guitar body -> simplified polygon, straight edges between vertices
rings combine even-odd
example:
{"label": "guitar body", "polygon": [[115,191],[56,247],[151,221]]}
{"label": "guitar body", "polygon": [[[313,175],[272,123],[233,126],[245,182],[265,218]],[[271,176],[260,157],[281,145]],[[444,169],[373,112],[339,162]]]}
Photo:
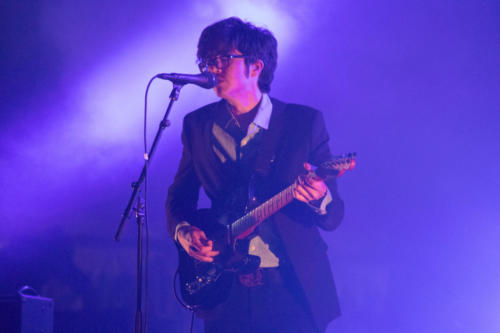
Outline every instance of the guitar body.
{"label": "guitar body", "polygon": [[195,260],[188,255],[183,249],[179,249],[179,269],[178,267],[181,295],[182,299],[187,307],[193,310],[205,309],[209,309],[223,302],[228,297],[234,279],[233,274],[224,270],[223,265],[216,263],[205,263]]}
{"label": "guitar body", "polygon": [[214,258],[213,263],[202,262],[190,257],[182,247],[178,244],[179,264],[178,270],[181,294],[182,299],[189,308],[194,310],[205,309],[209,309],[221,303],[228,298],[232,284],[235,278],[236,273],[249,273],[255,271],[260,266],[260,258],[252,255],[248,255],[248,244],[245,240],[239,241],[233,241],[229,235],[228,226],[214,221],[227,220],[227,216],[217,219],[211,211],[207,209],[198,211],[198,225],[211,226],[202,228],[208,238],[214,242],[214,249],[221,253]]}

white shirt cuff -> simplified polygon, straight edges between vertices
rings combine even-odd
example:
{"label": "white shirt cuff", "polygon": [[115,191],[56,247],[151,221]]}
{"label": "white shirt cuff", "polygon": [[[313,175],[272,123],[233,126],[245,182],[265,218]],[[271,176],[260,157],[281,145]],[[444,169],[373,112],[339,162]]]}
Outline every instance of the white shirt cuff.
{"label": "white shirt cuff", "polygon": [[190,225],[187,221],[183,221],[177,225],[175,229],[174,236],[174,240],[177,241],[178,239],[178,230],[182,227],[186,226],[190,226]]}
{"label": "white shirt cuff", "polygon": [[320,204],[319,207],[311,204],[309,203],[307,203],[314,211],[320,215],[324,215],[327,213],[326,208],[328,204],[332,202],[332,196],[328,188],[327,191],[327,192]]}

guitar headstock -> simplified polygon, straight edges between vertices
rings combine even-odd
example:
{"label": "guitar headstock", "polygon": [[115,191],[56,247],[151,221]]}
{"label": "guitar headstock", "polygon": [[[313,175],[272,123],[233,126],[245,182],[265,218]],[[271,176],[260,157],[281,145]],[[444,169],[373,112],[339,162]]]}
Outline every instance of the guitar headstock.
{"label": "guitar headstock", "polygon": [[339,177],[345,173],[346,171],[354,169],[356,162],[355,157],[356,159],[356,153],[355,152],[351,153],[347,153],[340,156],[336,156],[333,160],[323,162],[319,166],[315,171],[315,175],[323,179],[329,177]]}

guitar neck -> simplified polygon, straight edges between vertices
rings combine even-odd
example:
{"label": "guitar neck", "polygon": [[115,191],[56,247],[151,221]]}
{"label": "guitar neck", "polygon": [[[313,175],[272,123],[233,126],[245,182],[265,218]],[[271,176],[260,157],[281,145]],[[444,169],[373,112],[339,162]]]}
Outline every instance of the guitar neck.
{"label": "guitar neck", "polygon": [[233,239],[237,239],[239,236],[244,235],[253,229],[293,200],[293,191],[296,185],[292,184],[260,205],[237,220],[231,225],[231,233]]}
{"label": "guitar neck", "polygon": [[[293,200],[293,192],[297,185],[294,183],[278,193],[256,208],[252,210],[231,224],[231,238],[233,239],[243,238],[250,234],[256,227],[289,203]],[[311,170],[307,176],[318,179],[325,179],[329,177],[339,177],[339,172],[343,172],[354,169],[355,163],[355,159],[356,153],[349,153],[332,160],[324,162],[313,173]]]}

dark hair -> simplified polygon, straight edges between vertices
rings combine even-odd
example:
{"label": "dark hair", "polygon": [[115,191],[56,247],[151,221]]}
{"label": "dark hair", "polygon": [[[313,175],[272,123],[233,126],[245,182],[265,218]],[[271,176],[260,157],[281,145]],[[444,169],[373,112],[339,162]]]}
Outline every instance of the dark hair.
{"label": "dark hair", "polygon": [[239,51],[246,56],[245,61],[246,65],[252,64],[260,59],[264,62],[264,67],[260,75],[258,83],[259,87],[262,92],[269,92],[277,64],[277,40],[269,30],[257,27],[236,17],[231,17],[215,23],[205,28],[202,33],[199,39],[197,57],[199,61],[219,55],[224,55],[235,49]]}

